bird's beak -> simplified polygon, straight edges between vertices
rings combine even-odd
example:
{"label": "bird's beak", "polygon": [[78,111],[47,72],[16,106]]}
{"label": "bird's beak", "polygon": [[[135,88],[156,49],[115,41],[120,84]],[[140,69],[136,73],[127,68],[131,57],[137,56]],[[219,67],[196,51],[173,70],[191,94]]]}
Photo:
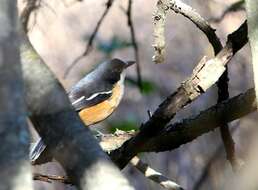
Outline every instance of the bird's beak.
{"label": "bird's beak", "polygon": [[126,61],[127,66],[125,67],[128,67],[136,63],[135,61]]}

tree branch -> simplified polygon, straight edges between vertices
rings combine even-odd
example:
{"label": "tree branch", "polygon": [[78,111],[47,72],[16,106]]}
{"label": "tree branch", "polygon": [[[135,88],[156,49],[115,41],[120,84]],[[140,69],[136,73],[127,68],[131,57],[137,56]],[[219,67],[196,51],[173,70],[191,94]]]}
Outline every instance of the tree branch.
{"label": "tree branch", "polygon": [[214,49],[215,55],[219,53],[222,48],[222,45],[218,37],[215,32],[216,30],[212,28],[209,24],[198,12],[188,5],[179,0],[170,0],[169,8],[175,12],[180,14],[187,18],[195,24],[206,36]]}
{"label": "tree branch", "polygon": [[133,0],[128,0],[127,17],[127,23],[130,30],[132,44],[134,49],[134,54],[136,62],[137,81],[139,89],[142,89],[142,79],[141,75],[140,60],[139,55],[138,44],[136,38],[135,31],[133,23],[132,14],[132,6]]}
{"label": "tree branch", "polygon": [[[188,143],[200,136],[215,129],[220,126],[224,122],[230,122],[240,118],[256,110],[256,102],[254,89],[249,89],[244,93],[236,96],[213,106],[203,111],[198,115],[192,118],[185,119],[179,122],[169,125],[155,136],[148,141],[136,150],[136,154],[142,152],[155,152],[170,151],[179,147],[184,144]],[[101,145],[104,150],[112,153],[112,150],[116,150],[116,147],[119,147],[123,144],[127,143],[126,140],[132,138],[130,137],[134,134],[130,132],[130,134],[112,135],[106,135],[101,138]],[[110,142],[116,142],[115,146],[110,145]]]}
{"label": "tree branch", "polygon": [[166,125],[174,116],[179,110],[194,100],[202,94],[216,82],[225,70],[225,66],[231,59],[236,52],[244,46],[247,42],[247,26],[245,21],[237,30],[228,36],[228,40],[226,45],[215,58],[209,60],[203,59],[197,65],[193,72],[191,77],[184,82],[182,84],[175,93],[171,94],[164,102],[159,105],[158,109],[154,112],[152,116],[147,122],[142,125],[138,134],[134,137],[124,143],[118,150],[112,151],[111,155],[113,160],[119,167],[123,168],[129,161],[133,157],[137,154],[138,150],[146,144],[151,138],[155,137],[158,133],[162,131]]}
{"label": "tree branch", "polygon": [[152,58],[152,59],[156,64],[163,63],[165,60],[165,23],[168,10],[169,10],[168,3],[169,0],[157,0],[156,9],[153,14],[153,19],[154,29],[153,33],[154,39],[153,48],[154,46],[154,55]]}
{"label": "tree branch", "polygon": [[14,190],[22,190],[20,189],[32,190],[32,177],[28,154],[29,152],[29,143],[30,139],[27,124],[24,97],[24,87],[20,62],[19,47],[17,5],[17,1],[13,0],[2,0],[0,3],[0,21],[1,25],[0,30],[0,137],[1,141],[0,152],[0,165],[1,169],[0,174],[0,189],[7,190],[11,189]]}
{"label": "tree branch", "polygon": [[38,173],[34,173],[33,176],[33,180],[43,181],[45,182],[52,183],[52,181],[57,181],[62,183],[67,184],[73,185],[72,181],[66,177],[65,176],[49,175],[42,174]]}

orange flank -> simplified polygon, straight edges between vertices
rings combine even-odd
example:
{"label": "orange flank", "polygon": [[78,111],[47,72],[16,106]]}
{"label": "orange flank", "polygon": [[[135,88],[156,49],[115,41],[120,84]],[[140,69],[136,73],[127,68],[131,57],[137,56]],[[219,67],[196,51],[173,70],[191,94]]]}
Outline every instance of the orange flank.
{"label": "orange flank", "polygon": [[123,86],[119,83],[113,88],[112,95],[109,99],[102,102],[93,106],[83,109],[79,112],[79,115],[80,117],[86,125],[92,125],[101,121],[105,119],[112,114],[120,102],[123,95]]}

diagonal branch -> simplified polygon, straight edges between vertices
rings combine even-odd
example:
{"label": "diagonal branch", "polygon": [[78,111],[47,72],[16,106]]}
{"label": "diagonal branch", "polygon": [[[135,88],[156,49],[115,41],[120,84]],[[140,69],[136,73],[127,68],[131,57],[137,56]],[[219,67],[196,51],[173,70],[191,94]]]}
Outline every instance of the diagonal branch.
{"label": "diagonal branch", "polygon": [[[240,118],[252,112],[257,110],[256,103],[255,93],[253,88],[248,90],[244,93],[236,96],[213,106],[203,111],[198,115],[194,117],[186,119],[168,126],[159,133],[144,144],[136,150],[136,154],[142,152],[157,152],[170,151],[179,147],[184,144],[188,143],[194,140],[200,136],[213,130],[217,128],[224,122],[230,122]],[[126,139],[130,139],[133,134],[131,132],[128,134],[122,134],[117,136],[111,135],[105,135],[105,137],[101,138],[101,145],[104,150],[108,150],[112,156],[112,150],[116,149],[116,147],[125,146],[122,144],[126,144]],[[116,142],[115,146],[111,145],[110,141],[111,142]]]}
{"label": "diagonal branch", "polygon": [[224,122],[230,122],[234,120],[238,119],[256,110],[256,100],[255,96],[254,89],[249,89],[244,93],[236,96],[228,100],[222,102],[202,112],[198,115],[193,118],[188,119],[184,119],[183,121],[176,123],[170,125],[158,135],[146,143],[139,152],[143,151],[152,152],[169,151],[177,148],[193,140],[202,135],[215,129],[220,126]]}
{"label": "diagonal branch", "polygon": [[22,75],[19,46],[19,38],[17,10],[17,0],[5,0],[0,2],[0,21],[1,25],[0,30],[0,137],[1,141],[0,152],[0,189],[4,190],[22,190],[20,189],[32,190],[31,169],[28,156],[29,150],[29,144],[30,138],[28,128],[28,124],[26,120],[27,115],[24,98],[24,84]]}
{"label": "diagonal branch", "polygon": [[64,76],[65,78],[69,74],[72,69],[82,58],[86,56],[90,53],[92,49],[93,43],[101,25],[104,20],[110,9],[113,4],[114,0],[108,0],[106,3],[106,7],[102,15],[98,21],[96,26],[93,31],[91,35],[84,51],[80,56],[76,58],[66,70]]}
{"label": "diagonal branch", "polygon": [[170,9],[174,11],[174,12],[182,15],[187,18],[191,21],[205,34],[213,48],[215,53],[215,55],[222,49],[222,45],[218,37],[215,32],[216,30],[212,28],[209,24],[198,12],[188,5],[179,0],[170,0],[170,6],[169,4]]}
{"label": "diagonal branch", "polygon": [[116,164],[122,168],[128,163],[130,159],[136,155],[138,150],[146,144],[151,138],[155,137],[158,133],[162,131],[168,122],[175,116],[176,112],[194,100],[202,94],[216,82],[225,70],[225,66],[231,59],[236,52],[244,46],[247,42],[247,26],[245,21],[237,30],[228,36],[228,40],[226,45],[219,53],[215,58],[209,60],[203,59],[198,64],[194,70],[191,77],[184,82],[182,84],[175,93],[171,94],[164,102],[162,102],[149,120],[141,126],[139,133],[134,137],[124,143],[118,150],[112,151],[111,155],[113,160]]}
{"label": "diagonal branch", "polygon": [[169,179],[165,176],[151,168],[150,167],[149,165],[141,161],[138,157],[134,157],[130,162],[133,166],[137,168],[140,172],[144,174],[144,176],[157,183],[164,188],[170,190],[183,190],[183,188],[179,185]]}

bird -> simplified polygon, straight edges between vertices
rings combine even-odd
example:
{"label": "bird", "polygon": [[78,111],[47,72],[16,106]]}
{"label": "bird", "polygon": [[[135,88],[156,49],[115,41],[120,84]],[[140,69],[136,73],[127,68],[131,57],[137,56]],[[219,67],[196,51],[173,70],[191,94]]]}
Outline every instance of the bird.
{"label": "bird", "polygon": [[[135,63],[135,61],[124,61],[115,57],[114,59],[104,62],[100,64],[94,69],[73,86],[67,94],[72,106],[79,115],[85,126],[91,126],[104,120],[110,116],[115,110],[118,106],[124,94],[124,84],[126,72],[126,69]],[[30,157],[32,164],[40,164],[45,162],[44,158],[40,158],[44,150],[46,152],[46,146],[41,138],[39,139],[32,148],[30,153]]]}
{"label": "bird", "polygon": [[126,68],[127,68],[135,63],[134,61],[123,61],[117,58],[109,61],[104,62],[97,67],[91,72],[88,74],[75,85],[71,89],[68,93],[68,96],[74,109],[78,112],[80,117],[85,124],[85,125],[90,126],[102,121],[111,115],[118,106],[123,96],[124,92],[124,83]]}

